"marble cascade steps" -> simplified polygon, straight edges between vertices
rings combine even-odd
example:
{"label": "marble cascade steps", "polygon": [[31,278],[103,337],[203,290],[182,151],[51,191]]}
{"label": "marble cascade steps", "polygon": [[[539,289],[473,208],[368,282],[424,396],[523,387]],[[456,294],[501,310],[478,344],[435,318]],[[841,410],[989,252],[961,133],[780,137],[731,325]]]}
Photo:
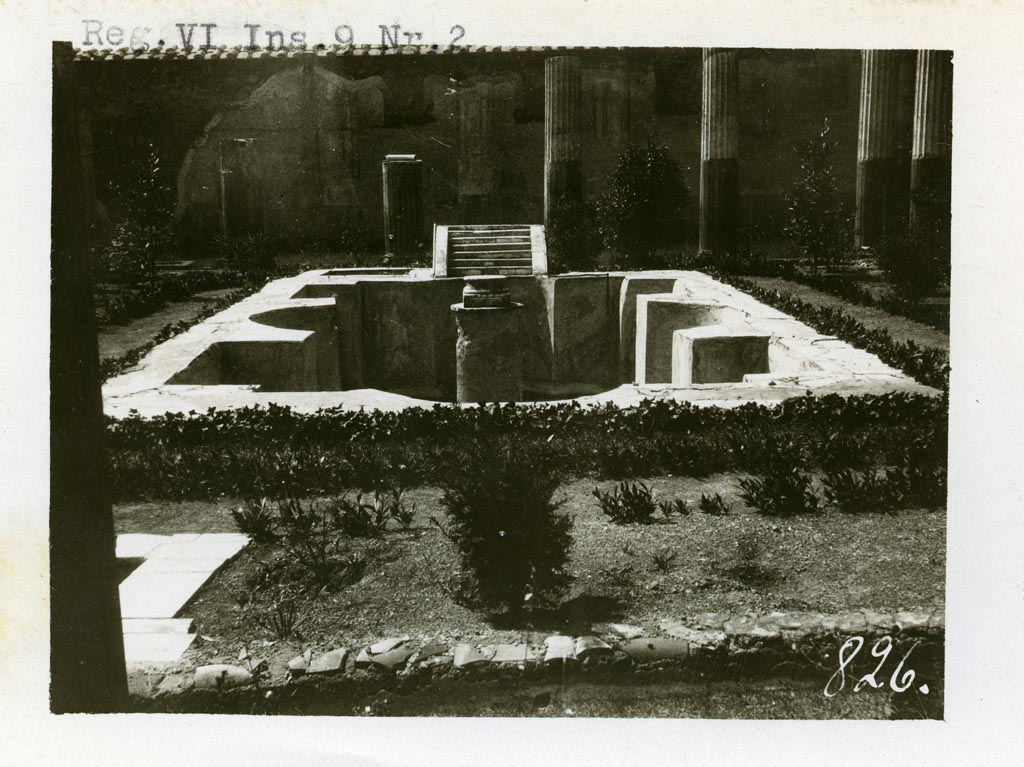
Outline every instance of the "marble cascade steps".
{"label": "marble cascade steps", "polygon": [[434,236],[434,277],[484,275],[528,276],[547,272],[544,230],[543,226],[533,225],[436,225]]}

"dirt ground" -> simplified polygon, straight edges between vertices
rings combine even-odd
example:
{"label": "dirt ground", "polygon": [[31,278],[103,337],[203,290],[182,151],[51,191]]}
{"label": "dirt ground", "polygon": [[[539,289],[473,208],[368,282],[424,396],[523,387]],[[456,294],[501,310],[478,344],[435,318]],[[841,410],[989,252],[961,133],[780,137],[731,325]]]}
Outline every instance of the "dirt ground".
{"label": "dirt ground", "polygon": [[[614,525],[603,515],[591,492],[595,486],[609,491],[615,482],[573,481],[559,489],[566,499],[563,510],[574,518],[570,568],[575,584],[559,608],[534,614],[532,630],[586,632],[592,622],[617,621],[640,625],[655,633],[662,619],[682,620],[706,612],[766,612],[774,610],[836,612],[855,609],[934,609],[944,607],[945,512],[909,509],[893,514],[850,515],[832,511],[776,521],[749,510],[736,496],[736,474],[701,479],[664,477],[649,480],[659,499],[685,498],[694,509],[702,492],[720,492],[732,508],[722,517],[697,512],[650,525]],[[280,642],[270,631],[245,623],[242,609],[260,562],[273,562],[277,550],[251,545],[211,580],[181,613],[194,619],[201,637],[189,652],[194,661],[232,658],[243,642],[258,639],[274,643],[272,654],[279,664],[306,648],[364,645],[385,636],[406,635],[424,641],[523,641],[523,628],[503,629],[501,620],[456,602],[459,563],[456,549],[429,519],[445,517],[437,488],[420,488],[407,494],[418,510],[410,531],[391,530],[382,543],[355,543],[370,562],[359,583],[302,600],[298,636]],[[123,504],[114,508],[118,533],[234,532],[230,512],[237,498],[213,502]],[[653,552],[663,549],[676,554],[667,572],[654,566]]]}

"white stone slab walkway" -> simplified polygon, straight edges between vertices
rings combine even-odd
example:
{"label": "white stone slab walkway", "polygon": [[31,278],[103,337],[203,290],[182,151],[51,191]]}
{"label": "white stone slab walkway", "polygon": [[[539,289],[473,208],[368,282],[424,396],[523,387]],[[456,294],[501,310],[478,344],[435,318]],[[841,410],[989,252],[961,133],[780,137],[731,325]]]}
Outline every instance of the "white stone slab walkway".
{"label": "white stone slab walkway", "polygon": [[179,534],[173,535],[124,534],[117,536],[116,553],[118,559],[143,559],[142,563],[120,584],[120,599],[126,663],[171,662],[178,660],[195,638],[191,620],[178,618],[178,613],[199,589],[217,570],[234,557],[249,543],[248,537],[241,534]]}

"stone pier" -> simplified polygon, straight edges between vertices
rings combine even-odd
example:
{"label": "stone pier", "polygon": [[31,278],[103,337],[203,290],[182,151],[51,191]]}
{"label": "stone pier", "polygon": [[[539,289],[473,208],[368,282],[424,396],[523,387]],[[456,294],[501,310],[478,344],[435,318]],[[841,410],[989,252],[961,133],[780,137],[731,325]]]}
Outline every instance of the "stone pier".
{"label": "stone pier", "polygon": [[856,246],[861,247],[878,247],[907,219],[907,187],[903,177],[905,166],[899,156],[898,128],[900,51],[884,50],[863,50],[861,56],[862,67],[861,76],[856,195]]}
{"label": "stone pier", "polygon": [[463,293],[463,302],[452,305],[458,329],[456,360],[457,402],[462,403],[513,402],[522,400],[522,373],[521,350],[523,345],[520,312],[524,304],[511,302],[507,277],[490,275],[467,277]]}
{"label": "stone pier", "polygon": [[423,230],[423,211],[422,162],[413,155],[387,155],[382,165],[383,175],[383,197],[385,228],[385,253],[390,256],[415,256],[422,242]]}
{"label": "stone pier", "polygon": [[948,238],[951,197],[952,84],[952,55],[951,51],[921,50],[917,53],[914,114],[913,142],[911,164],[911,225],[917,231],[930,228],[942,232],[944,237]]}
{"label": "stone pier", "polygon": [[581,108],[582,90],[581,64],[579,58],[564,56],[545,59],[545,110],[544,215],[545,225],[549,222],[552,208],[561,200],[579,200],[583,197]]}
{"label": "stone pier", "polygon": [[702,252],[721,253],[735,252],[737,241],[738,205],[738,63],[735,49],[705,48],[703,52],[703,72],[701,126],[700,215],[699,247]]}

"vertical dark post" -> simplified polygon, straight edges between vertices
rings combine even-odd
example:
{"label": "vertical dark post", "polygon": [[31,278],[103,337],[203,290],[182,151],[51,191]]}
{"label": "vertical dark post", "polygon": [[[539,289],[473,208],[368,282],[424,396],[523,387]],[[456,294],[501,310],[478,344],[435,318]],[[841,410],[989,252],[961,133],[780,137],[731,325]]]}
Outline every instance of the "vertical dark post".
{"label": "vertical dark post", "polygon": [[422,162],[413,155],[387,155],[382,165],[383,177],[383,197],[385,228],[385,253],[390,256],[418,256],[423,237],[423,205]]}
{"label": "vertical dark post", "polygon": [[927,232],[938,234],[948,248],[951,195],[952,84],[952,56],[951,51],[919,50],[917,56],[913,140],[911,167],[911,224],[916,234]]}
{"label": "vertical dark post", "polygon": [[737,52],[731,49],[705,48],[703,53],[702,109],[701,114],[700,230],[699,251],[714,254],[734,253],[737,243],[738,209],[738,92],[739,86]]}
{"label": "vertical dark post", "polygon": [[583,198],[581,112],[582,86],[581,63],[579,58],[564,56],[545,59],[545,122],[544,203],[544,222],[548,225],[553,206],[563,199],[577,201]]}
{"label": "vertical dark post", "polygon": [[53,43],[53,125],[51,241],[51,474],[50,537],[51,707],[54,712],[99,712],[123,709],[127,691],[111,503],[109,498],[92,282],[86,239],[93,201],[87,198],[82,171],[73,72],[73,52],[69,43]]}
{"label": "vertical dark post", "polygon": [[861,77],[856,198],[856,246],[861,247],[879,247],[889,237],[898,234],[897,227],[902,227],[907,220],[906,197],[907,187],[903,179],[905,168],[898,154],[899,78],[900,51],[864,50],[861,54]]}

